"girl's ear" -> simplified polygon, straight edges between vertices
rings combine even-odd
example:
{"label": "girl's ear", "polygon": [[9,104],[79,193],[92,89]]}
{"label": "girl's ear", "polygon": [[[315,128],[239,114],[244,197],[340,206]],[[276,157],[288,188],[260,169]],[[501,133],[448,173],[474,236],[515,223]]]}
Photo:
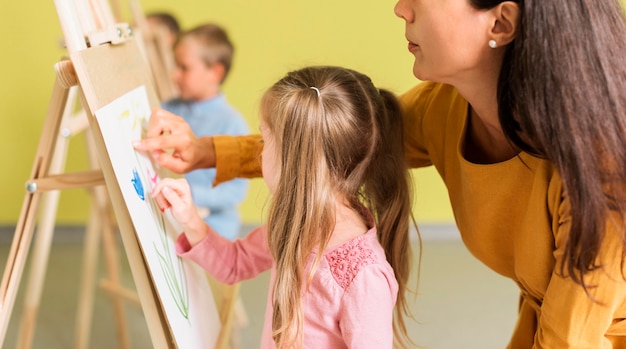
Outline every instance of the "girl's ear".
{"label": "girl's ear", "polygon": [[519,22],[519,8],[518,4],[512,1],[504,1],[490,10],[493,16],[493,22],[489,34],[490,40],[494,40],[497,44],[497,46],[503,46],[508,44],[514,40],[516,35]]}

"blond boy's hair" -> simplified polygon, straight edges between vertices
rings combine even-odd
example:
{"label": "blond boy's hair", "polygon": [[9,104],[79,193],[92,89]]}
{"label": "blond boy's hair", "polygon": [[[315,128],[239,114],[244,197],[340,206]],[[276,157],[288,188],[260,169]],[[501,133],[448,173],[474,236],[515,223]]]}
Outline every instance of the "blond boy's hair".
{"label": "blond boy's hair", "polygon": [[226,31],[219,25],[211,23],[207,23],[193,28],[181,34],[175,44],[175,47],[184,40],[194,40],[199,44],[200,50],[200,57],[204,63],[208,66],[219,64],[224,67],[224,75],[221,82],[225,80],[230,70],[234,53],[234,47]]}

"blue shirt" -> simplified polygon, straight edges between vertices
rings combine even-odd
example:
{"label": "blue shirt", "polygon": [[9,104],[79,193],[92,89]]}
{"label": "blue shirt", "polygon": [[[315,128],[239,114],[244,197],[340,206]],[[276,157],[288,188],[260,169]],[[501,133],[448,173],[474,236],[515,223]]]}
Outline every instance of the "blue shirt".
{"label": "blue shirt", "polygon": [[[216,173],[216,169],[200,169],[189,172],[185,176],[189,183],[193,199],[197,207],[209,209],[211,213],[203,219],[221,235],[232,240],[238,237],[241,227],[241,221],[237,206],[244,200],[248,187],[248,180],[242,179],[236,179],[222,183],[214,187],[212,186]],[[249,134],[248,126],[242,115],[228,103],[224,94],[220,93],[213,98],[197,102],[174,99],[167,101],[162,105],[163,109],[167,110],[184,118],[188,123],[196,136],[227,135],[240,135]]]}

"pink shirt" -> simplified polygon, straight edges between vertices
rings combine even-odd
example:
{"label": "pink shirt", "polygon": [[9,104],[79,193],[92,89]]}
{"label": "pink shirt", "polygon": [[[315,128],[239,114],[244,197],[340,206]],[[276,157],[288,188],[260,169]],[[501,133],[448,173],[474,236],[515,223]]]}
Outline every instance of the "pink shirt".
{"label": "pink shirt", "polygon": [[[302,302],[304,318],[304,348],[374,348],[379,349],[392,348],[393,338],[392,322],[398,287],[393,270],[386,260],[384,251],[376,236],[376,229],[372,228],[365,234],[326,251],[317,269],[308,291],[303,297]],[[195,246],[191,247],[185,235],[181,234],[177,239],[176,248],[179,255],[192,260],[205,269],[219,281],[230,284],[252,278],[262,272],[272,268],[270,287],[271,291],[275,278],[274,263],[268,248],[266,227],[262,226],[254,230],[245,238],[234,241],[230,241],[213,232]],[[271,292],[268,297],[261,343],[261,349],[276,348],[272,338],[272,303]],[[316,253],[312,253],[309,259],[309,264],[313,261]]]}

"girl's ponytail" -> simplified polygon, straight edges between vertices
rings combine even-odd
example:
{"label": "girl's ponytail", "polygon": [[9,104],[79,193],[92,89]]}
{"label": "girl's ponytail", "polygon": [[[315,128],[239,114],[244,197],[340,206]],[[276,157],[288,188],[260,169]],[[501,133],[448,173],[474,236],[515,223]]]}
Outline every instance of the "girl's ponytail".
{"label": "girl's ponytail", "polygon": [[382,101],[380,110],[375,113],[380,136],[375,154],[367,172],[364,196],[369,200],[368,205],[376,217],[378,237],[385,251],[387,259],[393,268],[399,287],[398,297],[395,310],[394,335],[400,347],[406,347],[411,341],[407,334],[403,313],[410,317],[410,312],[405,295],[410,272],[411,256],[409,237],[409,224],[413,221],[411,208],[412,196],[410,176],[404,155],[403,140],[403,119],[401,106],[394,94],[389,91],[381,89],[379,91]]}

